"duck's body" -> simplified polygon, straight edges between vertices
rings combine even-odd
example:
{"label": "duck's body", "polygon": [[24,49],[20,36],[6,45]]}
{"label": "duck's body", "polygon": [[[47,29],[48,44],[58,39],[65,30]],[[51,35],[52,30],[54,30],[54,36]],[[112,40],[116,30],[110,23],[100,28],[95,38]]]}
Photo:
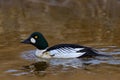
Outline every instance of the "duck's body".
{"label": "duck's body", "polygon": [[88,57],[93,57],[98,55],[97,52],[98,51],[96,51],[91,48],[86,47],[74,44],[59,44],[48,48],[44,50],[41,50],[37,49],[35,55],[39,57],[46,58],[73,58]]}
{"label": "duck's body", "polygon": [[41,33],[38,32],[34,32],[29,38],[22,42],[24,43],[31,44],[38,48],[35,53],[35,54],[37,57],[46,58],[73,58],[88,57],[93,57],[101,55],[102,54],[97,54],[99,53],[95,50],[89,47],[82,46],[75,44],[60,44],[50,47],[48,47],[48,43],[47,42]]}

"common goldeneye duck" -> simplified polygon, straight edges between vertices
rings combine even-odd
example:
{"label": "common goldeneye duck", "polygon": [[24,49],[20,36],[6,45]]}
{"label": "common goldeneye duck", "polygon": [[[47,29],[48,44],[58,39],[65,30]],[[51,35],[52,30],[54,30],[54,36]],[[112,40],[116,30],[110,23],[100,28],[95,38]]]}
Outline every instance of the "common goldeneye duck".
{"label": "common goldeneye duck", "polygon": [[99,53],[95,50],[89,47],[87,47],[75,44],[60,44],[50,47],[48,47],[48,43],[42,34],[38,32],[35,32],[31,34],[30,37],[29,37],[25,40],[21,42],[23,43],[30,44],[34,45],[37,49],[35,53],[35,54],[37,57],[46,58],[74,58],[89,57],[93,57],[98,56],[103,54],[97,54]]}

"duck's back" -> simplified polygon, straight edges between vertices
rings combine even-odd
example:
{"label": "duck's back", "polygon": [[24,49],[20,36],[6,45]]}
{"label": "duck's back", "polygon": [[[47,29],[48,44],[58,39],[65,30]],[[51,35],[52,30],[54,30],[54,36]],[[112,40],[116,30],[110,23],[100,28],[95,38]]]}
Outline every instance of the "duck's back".
{"label": "duck's back", "polygon": [[73,58],[78,57],[76,58],[83,57],[91,57],[99,55],[97,54],[99,53],[95,50],[91,48],[82,46],[81,45],[73,44],[59,44],[54,46],[53,46],[47,49],[47,50],[45,51],[50,52],[51,55],[55,58]]}

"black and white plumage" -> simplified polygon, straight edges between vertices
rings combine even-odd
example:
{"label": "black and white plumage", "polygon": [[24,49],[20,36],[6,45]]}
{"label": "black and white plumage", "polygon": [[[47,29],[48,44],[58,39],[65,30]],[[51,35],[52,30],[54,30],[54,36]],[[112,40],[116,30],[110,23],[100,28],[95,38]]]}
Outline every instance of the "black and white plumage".
{"label": "black and white plumage", "polygon": [[34,45],[37,49],[35,53],[35,54],[37,57],[46,58],[74,58],[89,57],[93,57],[101,55],[100,56],[103,54],[98,54],[99,53],[95,50],[89,47],[82,46],[75,44],[60,44],[50,47],[48,47],[48,43],[42,34],[38,32],[34,32],[34,33],[30,35],[30,37],[23,41],[21,42],[23,43],[30,44]]}
{"label": "black and white plumage", "polygon": [[99,55],[96,50],[94,50],[91,48],[82,46],[75,44],[59,44],[48,48],[44,50],[37,50],[35,54],[39,57],[46,58],[73,58],[88,57],[94,57]]}

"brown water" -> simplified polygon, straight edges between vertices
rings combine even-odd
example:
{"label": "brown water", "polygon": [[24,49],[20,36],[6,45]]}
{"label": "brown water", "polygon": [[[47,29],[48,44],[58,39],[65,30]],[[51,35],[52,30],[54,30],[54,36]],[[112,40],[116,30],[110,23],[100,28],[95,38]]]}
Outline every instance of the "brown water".
{"label": "brown water", "polygon": [[[53,0],[0,0],[0,80],[63,80],[116,80],[120,80],[120,35],[119,15],[120,17],[119,10],[119,2],[111,0],[107,2],[102,1],[94,1],[84,0],[86,1],[78,0],[57,0],[59,1]],[[44,62],[46,60],[36,58],[34,55],[35,48],[30,45],[21,44],[20,41],[28,37],[31,33],[36,31],[41,32],[46,38],[50,46],[61,43],[73,43],[92,47],[96,49],[101,53],[113,56],[114,57],[100,57],[93,59],[54,59],[48,60]]]}

